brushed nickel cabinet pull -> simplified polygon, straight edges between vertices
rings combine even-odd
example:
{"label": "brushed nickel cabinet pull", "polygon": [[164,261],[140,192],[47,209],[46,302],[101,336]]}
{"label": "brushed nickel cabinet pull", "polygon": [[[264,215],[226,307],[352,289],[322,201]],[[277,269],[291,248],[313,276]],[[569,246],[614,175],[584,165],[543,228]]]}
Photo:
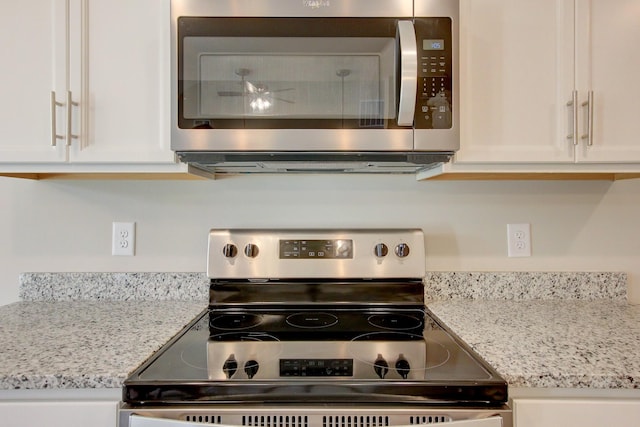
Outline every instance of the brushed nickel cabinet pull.
{"label": "brushed nickel cabinet pull", "polygon": [[56,102],[56,96],[55,91],[51,91],[51,134],[51,145],[55,147],[58,139],[64,139],[64,136],[57,133],[57,114],[56,109],[60,106],[64,106],[64,103]]}
{"label": "brushed nickel cabinet pull", "polygon": [[73,139],[78,139],[78,136],[72,134],[72,106],[78,106],[79,104],[72,101],[72,92],[68,90],[67,95],[67,133],[66,142],[67,146],[71,145]]}
{"label": "brushed nickel cabinet pull", "polygon": [[593,127],[594,105],[594,93],[592,89],[588,93],[588,97],[587,101],[583,102],[582,105],[583,107],[587,107],[587,133],[582,135],[580,139],[586,139],[588,147],[593,145]]}
{"label": "brushed nickel cabinet pull", "polygon": [[578,100],[578,91],[574,90],[572,93],[572,99],[565,104],[569,107],[572,107],[572,114],[571,114],[573,122],[571,126],[572,130],[571,134],[567,135],[567,139],[573,140],[573,145],[578,145],[578,135],[579,131],[578,126],[578,106],[577,108]]}

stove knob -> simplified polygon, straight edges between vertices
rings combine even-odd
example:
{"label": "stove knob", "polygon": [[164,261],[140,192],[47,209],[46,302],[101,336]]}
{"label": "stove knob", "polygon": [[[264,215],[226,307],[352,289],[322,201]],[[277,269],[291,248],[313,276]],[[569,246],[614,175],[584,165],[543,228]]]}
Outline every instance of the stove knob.
{"label": "stove knob", "polygon": [[244,366],[244,370],[247,375],[249,379],[251,379],[255,376],[259,369],[259,363],[254,360],[250,360],[246,362]]}
{"label": "stove knob", "polygon": [[383,359],[382,355],[378,354],[378,356],[374,363],[374,370],[376,374],[377,374],[379,378],[384,379],[384,378],[388,372],[388,364],[384,358]]}
{"label": "stove knob", "polygon": [[401,355],[400,356],[395,365],[395,368],[398,373],[403,379],[407,379],[408,376],[410,371],[410,365],[408,361]]}
{"label": "stove knob", "polygon": [[257,245],[250,243],[245,246],[244,251],[245,255],[250,258],[254,258],[258,255],[259,251],[259,249]]}
{"label": "stove knob", "polygon": [[238,364],[233,354],[231,354],[224,363],[223,366],[223,371],[228,379],[229,379],[234,375],[237,370],[238,366]]}
{"label": "stove knob", "polygon": [[227,258],[233,258],[237,256],[238,251],[237,247],[233,244],[226,244],[223,248],[223,255]]}
{"label": "stove knob", "polygon": [[388,252],[388,247],[383,243],[378,243],[374,248],[374,253],[376,257],[381,258],[387,256]]}
{"label": "stove knob", "polygon": [[410,248],[408,244],[404,243],[399,243],[395,248],[395,254],[400,258],[404,258],[408,256],[410,252]]}

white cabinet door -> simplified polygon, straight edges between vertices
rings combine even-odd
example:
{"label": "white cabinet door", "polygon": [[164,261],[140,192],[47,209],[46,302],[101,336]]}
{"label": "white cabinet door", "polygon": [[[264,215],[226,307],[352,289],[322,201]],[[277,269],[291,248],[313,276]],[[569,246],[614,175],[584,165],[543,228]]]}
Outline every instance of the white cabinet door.
{"label": "white cabinet door", "polygon": [[[585,139],[581,139],[576,155],[578,162],[640,162],[640,80],[637,75],[640,68],[640,3],[636,0],[576,0],[577,24],[578,22],[576,43],[577,61],[576,66],[577,86],[581,104],[588,100],[587,94],[593,90],[593,121],[592,144],[590,147]],[[588,135],[588,108],[581,105],[580,118],[580,135]]]}
{"label": "white cabinet door", "polygon": [[71,145],[70,161],[74,163],[174,163],[174,156],[170,149],[169,128],[169,54],[169,0],[71,0],[71,32],[70,78],[71,90],[78,105],[74,110],[73,125],[74,133],[81,137]]}
{"label": "white cabinet door", "polygon": [[570,99],[573,88],[573,52],[574,22],[573,0],[482,0],[460,0],[461,140],[461,147],[456,156],[456,162],[573,162],[574,150],[567,138],[569,110],[565,103]]}
{"label": "white cabinet door", "polygon": [[[52,113],[51,91],[58,90],[57,98],[62,103],[67,95],[64,86],[66,76],[64,64],[65,56],[65,0],[32,0],[30,1],[3,1],[0,5],[0,13],[4,18],[0,27],[0,38],[2,42],[0,92],[0,162],[58,162],[66,160],[66,150],[62,140],[56,140],[57,147],[52,145]],[[65,132],[63,115],[65,111],[64,105],[55,107],[58,116],[56,132],[62,136]]]}
{"label": "white cabinet door", "polygon": [[10,402],[0,402],[0,424],[4,427],[40,427],[44,426],[51,427],[87,426],[96,427],[115,427],[117,418],[117,401],[84,401],[80,402],[62,401],[12,401]]}
{"label": "white cabinet door", "polygon": [[[0,28],[0,36],[4,40],[2,59],[3,78],[0,82],[0,122],[2,133],[0,140],[0,164],[30,164],[29,171],[47,171],[47,165],[55,165],[57,172],[66,163],[102,164],[102,170],[117,171],[119,165],[126,165],[126,171],[135,172],[131,164],[170,166],[175,163],[169,137],[169,0],[34,0],[26,2],[3,2],[0,11],[6,18]],[[73,103],[67,102],[69,93]],[[146,172],[153,170],[142,166]]]}
{"label": "white cabinet door", "polygon": [[640,422],[640,401],[631,399],[627,400],[618,399],[513,399],[514,427],[547,427],[551,426],[574,427],[637,427]]}

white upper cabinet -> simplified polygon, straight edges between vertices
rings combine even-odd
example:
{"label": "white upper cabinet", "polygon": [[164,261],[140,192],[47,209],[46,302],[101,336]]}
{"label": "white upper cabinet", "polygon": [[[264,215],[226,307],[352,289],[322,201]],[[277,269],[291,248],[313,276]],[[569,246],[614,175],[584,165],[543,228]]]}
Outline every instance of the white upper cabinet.
{"label": "white upper cabinet", "polygon": [[[577,21],[576,42],[576,85],[580,100],[579,124],[580,141],[576,156],[578,162],[640,162],[640,81],[637,76],[640,69],[640,3],[636,0],[576,0]],[[592,135],[590,143],[588,138],[589,128],[589,105],[582,105],[588,101],[588,94],[592,91]]]}
{"label": "white upper cabinet", "polygon": [[173,154],[170,149],[169,126],[169,73],[170,67],[169,32],[169,0],[71,0],[71,10],[70,87],[75,103],[72,125],[73,133],[80,136],[71,146],[70,161],[77,162],[173,162]]}
{"label": "white upper cabinet", "polygon": [[[640,83],[636,76],[640,63],[640,4],[635,0],[614,0],[605,2],[593,0],[487,0],[481,1],[461,0],[461,59],[462,135],[461,148],[456,157],[457,163],[572,163],[576,162],[625,163],[640,161],[640,124],[639,115]],[[591,114],[588,103],[589,93],[592,93]],[[592,125],[591,139],[587,136]]]}
{"label": "white upper cabinet", "polygon": [[571,95],[573,84],[573,0],[541,0],[533,2],[526,0],[460,0],[461,147],[456,157],[457,162],[565,162],[573,160],[573,149],[566,138],[568,114],[567,100]]}
{"label": "white upper cabinet", "polygon": [[52,140],[54,132],[63,133],[64,129],[55,130],[52,122],[57,112],[58,118],[57,123],[60,127],[63,122],[64,108],[60,106],[56,107],[52,105],[52,91],[59,84],[64,84],[66,79],[64,72],[66,29],[64,0],[33,0],[31,1],[5,1],[0,4],[0,13],[4,18],[0,30],[0,37],[3,41],[2,55],[0,60],[2,65],[2,78],[0,84],[0,162],[28,161],[39,162],[57,162],[66,160],[62,139]]}
{"label": "white upper cabinet", "polygon": [[4,77],[0,83],[3,104],[0,108],[2,135],[0,142],[0,163],[26,163],[35,164],[68,162],[76,164],[173,164],[174,156],[170,149],[169,128],[169,0],[33,0],[26,2],[3,2],[0,9],[5,18],[0,34],[5,41],[2,59]]}

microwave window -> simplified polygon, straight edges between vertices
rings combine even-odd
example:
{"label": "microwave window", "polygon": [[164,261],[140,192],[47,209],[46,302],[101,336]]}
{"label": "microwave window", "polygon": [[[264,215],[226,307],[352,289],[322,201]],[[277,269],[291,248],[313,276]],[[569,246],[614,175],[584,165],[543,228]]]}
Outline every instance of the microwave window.
{"label": "microwave window", "polygon": [[184,37],[182,53],[182,115],[192,123],[220,119],[228,120],[275,119],[295,120],[300,119],[349,121],[359,127],[385,127],[386,121],[396,119],[396,78],[395,39],[390,37],[301,37],[293,38],[271,37]]}

